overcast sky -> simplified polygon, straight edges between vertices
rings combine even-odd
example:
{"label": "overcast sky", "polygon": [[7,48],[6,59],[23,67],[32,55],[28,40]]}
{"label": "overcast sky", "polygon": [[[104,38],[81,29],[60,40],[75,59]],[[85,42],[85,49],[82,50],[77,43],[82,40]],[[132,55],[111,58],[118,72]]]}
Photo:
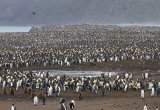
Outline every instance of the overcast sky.
{"label": "overcast sky", "polygon": [[136,24],[155,25],[159,25],[160,23],[160,0],[0,0],[0,25],[41,25],[62,24],[80,24],[84,23],[95,24]]}

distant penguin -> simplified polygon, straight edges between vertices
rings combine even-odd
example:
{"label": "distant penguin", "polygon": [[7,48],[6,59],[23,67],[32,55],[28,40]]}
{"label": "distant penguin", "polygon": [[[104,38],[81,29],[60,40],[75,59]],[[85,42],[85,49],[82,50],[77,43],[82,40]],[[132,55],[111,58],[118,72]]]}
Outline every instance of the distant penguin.
{"label": "distant penguin", "polygon": [[36,105],[38,105],[38,98],[35,94],[33,101],[33,104]]}
{"label": "distant penguin", "polygon": [[52,96],[52,94],[53,88],[51,87],[49,87],[48,92],[48,96]]}
{"label": "distant penguin", "polygon": [[155,92],[154,86],[153,88],[152,86],[151,92],[151,96],[154,96]]}
{"label": "distant penguin", "polygon": [[142,88],[141,93],[141,98],[144,99],[144,90]]}
{"label": "distant penguin", "polygon": [[71,101],[69,104],[71,110],[73,110],[75,107],[75,102],[76,101],[72,100]]}

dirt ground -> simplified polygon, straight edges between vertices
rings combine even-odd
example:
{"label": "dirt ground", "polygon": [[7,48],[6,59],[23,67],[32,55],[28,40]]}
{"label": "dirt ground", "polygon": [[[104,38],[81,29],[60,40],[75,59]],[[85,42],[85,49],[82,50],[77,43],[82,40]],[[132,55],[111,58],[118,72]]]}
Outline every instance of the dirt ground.
{"label": "dirt ground", "polygon": [[[107,110],[143,110],[143,106],[148,103],[148,109],[151,110],[155,110],[156,105],[160,106],[160,97],[152,97],[150,96],[151,92],[149,90],[145,92],[145,98],[143,99],[140,98],[140,91],[129,91],[125,92],[119,91],[110,91],[112,92],[107,91],[106,97],[101,95],[101,90],[99,90],[98,94],[91,94],[88,92],[84,93],[84,99],[82,100],[78,100],[78,94],[73,91],[69,91],[65,93],[62,92],[60,97],[64,97],[66,100],[66,104],[69,110],[69,103],[73,98],[76,102],[76,106],[75,110],[102,110],[100,109]],[[133,73],[134,77],[140,77],[142,72],[147,70],[149,73],[151,78],[154,79],[160,79],[159,71],[160,67],[160,62],[158,61],[124,61],[126,62],[121,61],[123,62],[118,62],[98,63],[88,63],[86,64],[69,67],[63,66],[45,67],[40,69],[49,69],[70,70],[87,70],[116,71],[129,72]],[[15,95],[11,96],[10,94],[4,95],[1,87],[0,92],[0,110],[9,110],[13,102],[16,106],[17,110],[58,110],[59,103],[59,99],[54,96],[50,97],[47,97],[47,101],[46,105],[42,105],[42,104],[43,103],[39,102],[38,106],[34,106],[32,101],[31,99],[31,95],[27,94],[25,94],[23,89],[22,89],[15,93]],[[29,68],[20,68],[20,70],[25,70],[38,69],[40,68],[33,67]],[[36,94],[40,93],[36,90]]]}
{"label": "dirt ground", "polygon": [[[76,96],[73,96],[73,94],[68,93],[64,95],[61,95],[61,97],[66,97],[66,104],[69,109],[69,103],[71,99],[75,99],[76,103],[76,107],[75,110],[102,110],[100,109],[107,110],[143,110],[143,107],[147,102],[149,110],[155,110],[156,105],[160,105],[160,98],[158,97],[151,97],[150,95],[150,91],[148,91],[145,95],[145,99],[141,99],[140,96],[140,91],[129,91],[125,93],[123,92],[119,92],[115,91],[113,92],[108,92],[106,96],[104,97],[102,97],[99,93],[98,95],[92,94],[91,96],[91,94],[83,98],[85,99],[81,100],[78,100]],[[23,99],[11,98],[11,97],[7,99],[1,99],[0,102],[0,109],[3,110],[9,110],[12,103],[14,103],[16,106],[17,110],[54,110],[58,110],[59,103],[59,99],[52,97],[47,98],[46,106],[41,104],[43,103],[39,102],[38,106],[34,106],[32,101],[28,99]],[[74,98],[71,98],[72,97]]]}

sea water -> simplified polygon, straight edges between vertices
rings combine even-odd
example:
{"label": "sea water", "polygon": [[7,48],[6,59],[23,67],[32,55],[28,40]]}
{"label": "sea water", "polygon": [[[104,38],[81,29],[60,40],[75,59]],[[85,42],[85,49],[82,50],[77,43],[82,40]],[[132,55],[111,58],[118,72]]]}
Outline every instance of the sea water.
{"label": "sea water", "polygon": [[95,71],[71,71],[57,70],[35,70],[32,72],[45,72],[43,73],[49,72],[51,76],[61,75],[65,75],[64,74],[68,76],[77,77],[97,77],[101,75],[101,74],[105,74],[103,75],[108,76],[109,74],[112,75],[116,75],[120,73],[118,72],[109,72]]}
{"label": "sea water", "polygon": [[8,32],[29,32],[30,31],[32,27],[30,26],[0,26],[0,31],[1,33]]}

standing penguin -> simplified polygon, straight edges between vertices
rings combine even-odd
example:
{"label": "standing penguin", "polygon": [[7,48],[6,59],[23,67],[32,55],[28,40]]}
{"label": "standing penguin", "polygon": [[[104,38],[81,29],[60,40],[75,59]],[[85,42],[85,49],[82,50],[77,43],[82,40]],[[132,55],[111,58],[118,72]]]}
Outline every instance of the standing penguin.
{"label": "standing penguin", "polygon": [[62,98],[60,100],[59,110],[67,110],[67,106],[65,104],[65,100],[66,99]]}
{"label": "standing penguin", "polygon": [[155,110],[159,110],[159,107],[157,105]]}
{"label": "standing penguin", "polygon": [[33,104],[36,105],[38,105],[38,98],[35,94],[33,101]]}
{"label": "standing penguin", "polygon": [[125,84],[124,91],[125,93],[127,90],[128,86],[129,85]]}
{"label": "standing penguin", "polygon": [[143,110],[148,110],[147,104],[145,104]]}
{"label": "standing penguin", "polygon": [[14,104],[11,105],[11,110],[16,110],[16,108]]}
{"label": "standing penguin", "polygon": [[151,96],[154,96],[155,92],[154,86],[153,88],[152,86],[151,92]]}
{"label": "standing penguin", "polygon": [[42,102],[44,106],[46,103],[46,94],[44,93],[42,97]]}
{"label": "standing penguin", "polygon": [[52,96],[53,90],[52,86],[51,85],[48,89],[48,96]]}
{"label": "standing penguin", "polygon": [[71,101],[69,104],[71,110],[74,110],[75,106],[75,102],[76,101],[72,100]]}
{"label": "standing penguin", "polygon": [[141,93],[141,98],[144,99],[144,90],[142,88]]}

